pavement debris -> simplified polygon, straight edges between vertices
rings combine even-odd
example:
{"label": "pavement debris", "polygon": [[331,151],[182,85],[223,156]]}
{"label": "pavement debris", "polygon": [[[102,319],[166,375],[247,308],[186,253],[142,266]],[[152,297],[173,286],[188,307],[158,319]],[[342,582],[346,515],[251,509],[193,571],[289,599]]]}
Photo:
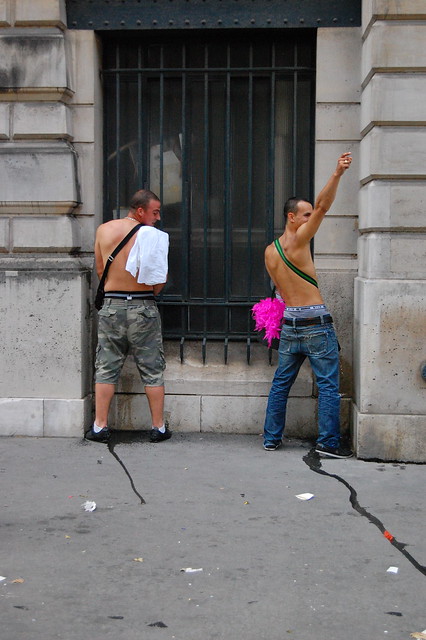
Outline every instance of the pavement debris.
{"label": "pavement debris", "polygon": [[83,509],[87,512],[93,512],[97,507],[96,502],[92,501],[86,501],[81,505]]}

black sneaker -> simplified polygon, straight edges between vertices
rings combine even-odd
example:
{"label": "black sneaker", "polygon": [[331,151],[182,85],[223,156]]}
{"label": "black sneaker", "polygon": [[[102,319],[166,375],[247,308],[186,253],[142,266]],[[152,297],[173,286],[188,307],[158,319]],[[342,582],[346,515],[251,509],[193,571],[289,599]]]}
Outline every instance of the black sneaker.
{"label": "black sneaker", "polygon": [[151,443],[157,443],[170,439],[172,436],[172,432],[169,430],[167,422],[165,425],[165,431],[163,434],[159,429],[153,428],[151,429],[150,440]]}
{"label": "black sneaker", "polygon": [[111,433],[108,427],[103,428],[97,433],[93,430],[93,426],[92,428],[88,430],[85,434],[85,439],[93,441],[102,443],[106,443],[109,441]]}
{"label": "black sneaker", "polygon": [[353,452],[349,448],[341,447],[334,448],[321,444],[317,444],[315,450],[320,456],[324,457],[337,458],[342,459],[349,458],[353,456]]}
{"label": "black sneaker", "polygon": [[269,451],[273,451],[277,449],[281,446],[282,442],[280,441],[281,442],[269,443],[265,443],[263,446],[264,450]]}

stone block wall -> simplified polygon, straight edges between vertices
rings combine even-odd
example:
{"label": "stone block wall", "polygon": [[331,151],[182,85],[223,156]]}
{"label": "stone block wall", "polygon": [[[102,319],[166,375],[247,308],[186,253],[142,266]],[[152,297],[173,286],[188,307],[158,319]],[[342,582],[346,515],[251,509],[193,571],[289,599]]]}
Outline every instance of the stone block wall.
{"label": "stone block wall", "polygon": [[[7,178],[0,207],[0,267],[5,275],[0,285],[12,300],[16,291],[25,290],[26,299],[15,305],[15,313],[21,314],[31,331],[26,341],[17,341],[11,312],[0,321],[2,329],[15,338],[7,346],[4,369],[14,366],[16,372],[0,392],[6,403],[0,424],[0,433],[80,435],[90,419],[92,371],[90,294],[94,230],[101,221],[102,197],[102,97],[99,79],[100,59],[98,44],[92,31],[67,31],[64,0],[39,0],[33,2],[6,0],[0,3],[0,157],[0,169]],[[202,366],[199,345],[188,349],[182,366],[174,343],[167,344],[166,407],[176,430],[189,430],[261,433],[266,403],[277,357],[270,366],[265,346],[255,345],[250,366],[240,345],[230,349],[230,364],[226,365],[214,347],[209,348],[206,366]],[[347,39],[357,42],[358,30],[319,31],[316,182],[317,191],[326,181],[342,148],[354,149],[357,143],[358,95],[357,70],[350,66],[353,59],[347,52]],[[333,212],[317,240],[316,252],[321,284],[335,316],[342,343],[343,394],[342,419],[346,431],[349,423],[349,399],[352,385],[351,354],[352,281],[355,267],[356,207],[347,208],[357,187],[353,179],[348,179],[340,192]],[[146,401],[132,361],[126,365],[115,403],[113,422],[119,428],[149,428]],[[305,365],[294,388],[289,406],[287,435],[316,437],[316,390],[309,367]],[[62,431],[52,412],[66,409]],[[331,86],[328,82],[330,62],[335,66],[336,82]],[[20,361],[26,363],[21,392],[19,385]],[[32,343],[36,346],[30,359],[22,356]],[[61,329],[62,341],[54,341],[50,334]],[[33,418],[22,420],[31,403]],[[39,379],[37,364],[43,362],[43,375]],[[61,379],[61,392],[52,381]],[[343,93],[338,78],[343,79]]]}
{"label": "stone block wall", "polygon": [[[75,37],[66,32],[66,13],[64,0],[3,0],[0,4],[0,173],[2,180],[0,204],[0,328],[2,335],[0,366],[0,434],[80,436],[91,415],[91,278],[93,259],[91,254],[95,222],[100,220],[99,197],[101,178],[99,157],[94,150],[96,123],[94,94],[99,90],[98,63],[94,33],[87,33],[82,39],[86,47],[92,47],[92,54],[85,63],[87,75],[96,66],[89,93],[82,91],[76,68],[81,62]],[[82,195],[82,176],[93,183]],[[80,109],[85,110],[86,118],[77,117]]]}
{"label": "stone block wall", "polygon": [[[259,343],[252,346],[250,366],[244,361],[241,345],[234,343],[229,344],[228,364],[223,364],[223,345],[208,345],[206,364],[202,364],[200,345],[186,346],[184,363],[180,363],[179,344],[170,342],[165,345],[167,368],[165,374],[166,397],[165,410],[173,429],[177,431],[189,431],[262,434],[267,398],[277,360],[276,351],[273,356],[273,366],[269,365],[267,348]],[[149,429],[151,425],[148,406],[134,362],[130,358],[125,364],[112,411],[112,422],[117,428],[136,429]],[[292,395],[289,400],[286,433],[288,437],[313,438],[316,434],[316,399],[311,370],[305,362],[292,389]],[[348,424],[349,412],[346,407],[342,407],[342,418],[344,425]]]}
{"label": "stone block wall", "polygon": [[[335,318],[342,349],[342,380],[341,389],[343,396],[341,418],[343,432],[349,432],[352,412],[352,344],[353,284],[357,271],[358,161],[360,98],[359,67],[354,67],[354,59],[360,61],[361,45],[361,29],[319,29],[318,33],[315,186],[316,194],[322,188],[334,169],[338,156],[347,149],[354,152],[354,168],[342,182],[336,202],[315,241],[315,253],[321,288]],[[221,349],[213,346],[208,348],[206,365],[202,364],[200,345],[188,348],[182,365],[176,344],[166,344],[166,410],[170,417],[172,428],[183,431],[213,431],[258,434],[262,432],[268,394],[277,361],[275,352],[271,367],[265,346],[254,345],[250,366],[246,362],[244,349],[239,345],[231,345],[229,363],[225,366]],[[292,390],[288,406],[286,432],[289,437],[315,438],[317,434],[317,392],[310,366],[305,363]],[[114,417],[116,428],[150,428],[148,408],[134,364],[130,361],[125,366],[114,407]]]}
{"label": "stone block wall", "polygon": [[426,281],[425,242],[426,170],[424,149],[426,135],[424,101],[426,85],[426,4],[418,0],[397,2],[370,0],[363,5],[362,95],[361,128],[359,273],[355,290],[355,391],[354,422],[357,448],[359,457],[426,462],[426,384],[421,375],[421,367],[426,358]]}
{"label": "stone block wall", "polygon": [[[424,322],[426,308],[425,233],[426,176],[424,160],[425,119],[422,98],[426,90],[425,1],[363,0],[363,28],[318,29],[315,167],[315,194],[325,184],[341,151],[353,151],[352,169],[343,177],[335,203],[315,239],[315,254],[321,289],[335,320],[342,349],[342,423],[347,431],[352,418],[355,442],[359,457],[426,461],[425,383],[419,369],[426,360]],[[0,0],[0,173],[3,182],[0,203],[0,329],[4,337],[0,362],[0,434],[80,436],[90,421],[92,406],[92,251],[95,229],[102,220],[102,101],[99,45],[94,32],[66,30],[65,0]],[[231,347],[227,366],[216,347],[209,347],[205,366],[198,345],[189,348],[181,365],[176,343],[167,344],[166,405],[174,430],[260,433],[277,354],[270,367],[265,347],[256,344],[249,366],[239,345]],[[149,412],[133,362],[127,362],[114,405],[112,422],[120,428],[149,428]],[[309,366],[303,366],[289,404],[287,435],[306,437],[316,436],[316,392]]]}

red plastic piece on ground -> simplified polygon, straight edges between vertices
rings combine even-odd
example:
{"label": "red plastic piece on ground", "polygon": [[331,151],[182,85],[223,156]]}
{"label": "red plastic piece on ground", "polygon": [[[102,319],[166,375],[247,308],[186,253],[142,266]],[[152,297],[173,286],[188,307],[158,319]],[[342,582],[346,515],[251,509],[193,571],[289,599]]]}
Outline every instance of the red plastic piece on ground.
{"label": "red plastic piece on ground", "polygon": [[383,535],[390,541],[391,541],[395,538],[394,537],[389,531],[385,530]]}

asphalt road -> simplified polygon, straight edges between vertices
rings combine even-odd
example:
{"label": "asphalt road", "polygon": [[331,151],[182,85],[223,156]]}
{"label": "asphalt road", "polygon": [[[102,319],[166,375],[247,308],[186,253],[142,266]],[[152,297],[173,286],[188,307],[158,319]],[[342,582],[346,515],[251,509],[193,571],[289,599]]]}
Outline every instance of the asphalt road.
{"label": "asphalt road", "polygon": [[[275,452],[264,452],[261,437],[214,434],[175,434],[169,442],[151,445],[145,432],[131,435],[120,434],[110,446],[74,439],[0,438],[1,517],[0,602],[0,640],[217,640],[404,640],[426,629],[426,605],[425,466],[346,460],[321,460],[310,452],[311,444],[293,440]],[[82,505],[88,501],[97,503],[95,511],[85,511]],[[295,497],[306,492],[314,495],[309,501]]]}

